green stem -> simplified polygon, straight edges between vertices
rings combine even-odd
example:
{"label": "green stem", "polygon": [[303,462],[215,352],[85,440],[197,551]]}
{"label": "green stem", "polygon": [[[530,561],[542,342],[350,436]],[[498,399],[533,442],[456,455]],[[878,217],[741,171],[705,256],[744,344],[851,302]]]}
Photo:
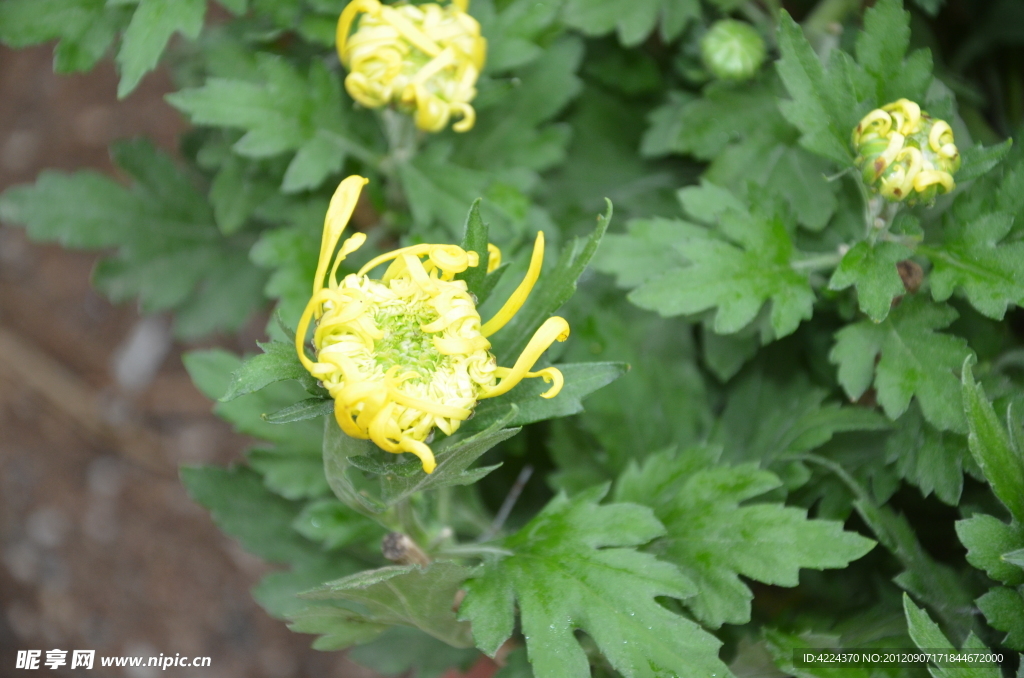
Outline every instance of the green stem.
{"label": "green stem", "polygon": [[797,271],[810,271],[834,268],[841,262],[842,255],[835,253],[830,253],[809,257],[791,262],[791,267]]}
{"label": "green stem", "polygon": [[863,0],[822,0],[803,22],[804,31],[819,57],[824,60],[830,51],[838,45],[838,36],[835,30],[835,26],[840,26],[848,16],[860,10]]}

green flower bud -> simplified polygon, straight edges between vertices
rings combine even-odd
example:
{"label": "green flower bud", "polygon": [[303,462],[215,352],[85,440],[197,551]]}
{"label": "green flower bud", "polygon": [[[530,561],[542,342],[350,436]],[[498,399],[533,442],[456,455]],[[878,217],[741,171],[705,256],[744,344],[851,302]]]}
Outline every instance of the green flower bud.
{"label": "green flower bud", "polygon": [[908,204],[931,203],[938,195],[952,191],[955,187],[953,176],[960,166],[961,160],[950,126],[945,121],[933,118],[915,103],[905,98],[869,112],[852,132],[852,144],[857,154],[856,163],[861,172],[862,179],[870,190],[893,202],[904,201]]}
{"label": "green flower bud", "polygon": [[758,32],[750,24],[732,19],[716,21],[701,40],[701,53],[705,65],[718,79],[733,80],[746,80],[755,75],[766,58],[766,49],[764,41]]}

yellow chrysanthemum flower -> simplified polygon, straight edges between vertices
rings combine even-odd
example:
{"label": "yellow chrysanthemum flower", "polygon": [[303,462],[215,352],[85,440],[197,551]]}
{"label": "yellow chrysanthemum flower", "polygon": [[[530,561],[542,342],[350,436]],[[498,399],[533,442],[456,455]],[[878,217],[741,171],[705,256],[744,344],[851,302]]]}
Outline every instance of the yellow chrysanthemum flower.
{"label": "yellow chrysanthemum flower", "polygon": [[919,105],[907,99],[902,99],[867,113],[852,133],[852,143],[858,155],[856,162],[867,185],[891,202],[906,201],[910,204],[933,201],[938,194],[951,192],[956,187],[952,176],[960,167],[961,158],[954,142],[952,129],[947,122],[935,119],[920,109]]}
{"label": "yellow chrysanthemum flower", "polygon": [[[450,436],[468,418],[479,400],[502,395],[526,377],[540,377],[553,386],[540,397],[553,398],[563,386],[562,372],[553,367],[530,371],[543,352],[555,341],[563,341],[569,336],[569,325],[562,317],[551,317],[538,329],[512,368],[498,367],[487,338],[502,328],[522,306],[540,275],[544,249],[543,233],[538,234],[526,277],[495,316],[483,324],[465,282],[453,276],[479,264],[478,254],[453,245],[423,244],[402,248],[370,260],[359,272],[337,280],[340,262],[364,243],[366,236],[359,232],[346,239],[335,257],[335,249],[367,179],[352,175],[340,183],[328,208],[312,296],[302,315],[296,333],[296,351],[305,368],[324,385],[334,400],[338,426],[350,436],[371,441],[391,453],[411,452],[421,459],[425,473],[431,473],[437,464],[428,443],[435,426]],[[314,318],[318,320],[312,337],[317,359],[309,359],[304,348],[308,327]],[[500,250],[489,244],[488,269],[493,270],[500,262]],[[380,280],[369,278],[367,274],[384,262],[391,262]]]}
{"label": "yellow chrysanthemum flower", "polygon": [[[415,112],[415,124],[420,129],[434,133],[444,129],[453,115],[462,118],[452,126],[457,133],[471,129],[475,122],[475,112],[470,103],[476,94],[475,83],[484,64],[486,53],[486,40],[481,36],[479,23],[466,13],[469,0],[454,0],[445,7],[434,3],[383,5],[377,0],[352,0],[341,13],[337,28],[337,50],[342,63],[350,71],[344,83],[350,95],[362,105],[373,108],[393,103],[407,112]],[[359,22],[353,34],[352,27],[358,16]]]}

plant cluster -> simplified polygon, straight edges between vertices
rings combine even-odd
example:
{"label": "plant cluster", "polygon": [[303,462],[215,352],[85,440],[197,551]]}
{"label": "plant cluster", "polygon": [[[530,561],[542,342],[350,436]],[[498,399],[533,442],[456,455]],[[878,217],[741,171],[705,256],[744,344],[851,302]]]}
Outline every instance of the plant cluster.
{"label": "plant cluster", "polygon": [[[993,678],[1017,668],[1024,645],[1024,454],[1020,440],[1024,400],[1019,305],[1024,303],[1024,156],[1007,138],[1019,89],[995,87],[1007,107],[983,116],[985,89],[968,78],[992,41],[1021,39],[1014,2],[972,3],[976,29],[951,56],[932,30],[942,0],[793,3],[734,0],[491,0],[384,3],[374,0],[109,0],[7,0],[0,4],[0,41],[16,47],[57,39],[53,64],[60,73],[87,70],[113,50],[123,97],[166,55],[179,88],[166,99],[193,122],[174,159],[143,140],[117,142],[111,152],[126,182],[91,172],[49,172],[0,196],[0,216],[42,241],[103,250],[93,284],[115,301],[136,299],[144,313],[169,312],[183,341],[236,329],[262,308],[274,308],[260,352],[243,358],[218,349],[188,353],[185,365],[218,414],[258,442],[237,467],[183,467],[181,480],[222,529],[254,554],[281,566],[252,591],[266,612],[384,674],[432,677],[485,653],[502,659],[501,678],[834,676],[836,668],[796,666],[793,653],[807,648],[997,648],[1005,666],[932,666],[933,676]],[[923,666],[840,669],[842,675],[923,675]]]}

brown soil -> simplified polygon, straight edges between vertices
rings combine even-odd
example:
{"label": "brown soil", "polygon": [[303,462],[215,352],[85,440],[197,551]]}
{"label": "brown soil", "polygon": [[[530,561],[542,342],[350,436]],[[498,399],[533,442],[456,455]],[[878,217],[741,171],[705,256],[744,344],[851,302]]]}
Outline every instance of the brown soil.
{"label": "brown soil", "polygon": [[[19,227],[0,225],[0,676],[30,675],[14,668],[17,649],[93,649],[99,655],[183,655],[212,657],[211,669],[46,670],[47,675],[204,676],[260,678],[371,676],[339,655],[309,650],[310,637],[294,634],[268,616],[252,601],[248,590],[268,568],[218,531],[206,512],[191,502],[176,477],[179,464],[203,462],[226,464],[238,459],[247,442],[210,414],[210,404],[192,385],[179,360],[184,346],[174,343],[150,382],[130,388],[118,383],[111,365],[140,320],[133,307],[113,307],[88,287],[95,255],[30,243]],[[33,179],[42,168],[113,170],[106,148],[113,139],[144,134],[171,152],[184,121],[161,98],[171,88],[166,74],[151,74],[128,100],[116,102],[116,77],[109,60],[87,75],[57,76],[51,72],[51,47],[14,51],[0,48],[0,189]],[[219,338],[219,344],[236,351],[251,349],[261,324],[257,322],[237,336]],[[167,324],[146,325],[159,336]]]}

